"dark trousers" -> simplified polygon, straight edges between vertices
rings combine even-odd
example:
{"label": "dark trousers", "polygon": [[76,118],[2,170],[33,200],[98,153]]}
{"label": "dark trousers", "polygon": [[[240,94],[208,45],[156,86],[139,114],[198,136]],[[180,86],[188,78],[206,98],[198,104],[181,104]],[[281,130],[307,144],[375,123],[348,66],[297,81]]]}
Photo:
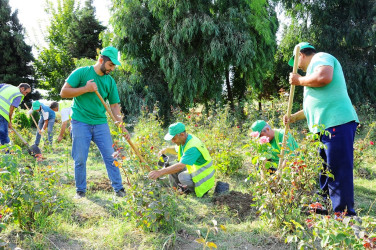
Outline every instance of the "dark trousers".
{"label": "dark trousers", "polygon": [[319,152],[325,163],[323,164],[324,168],[329,170],[333,174],[334,178],[330,178],[324,174],[320,174],[320,180],[319,178],[320,187],[325,194],[329,194],[330,199],[331,199],[334,212],[343,212],[346,210],[348,215],[356,215],[354,208],[354,193],[353,170],[353,146],[357,123],[354,121],[348,123],[326,129],[331,133],[331,137],[324,135],[321,138],[321,142],[326,145],[327,149],[320,149]]}

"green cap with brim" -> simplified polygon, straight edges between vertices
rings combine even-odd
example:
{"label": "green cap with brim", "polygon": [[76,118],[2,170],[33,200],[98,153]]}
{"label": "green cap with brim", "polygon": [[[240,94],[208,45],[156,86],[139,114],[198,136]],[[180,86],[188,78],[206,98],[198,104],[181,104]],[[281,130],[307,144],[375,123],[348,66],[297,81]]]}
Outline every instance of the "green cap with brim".
{"label": "green cap with brim", "polygon": [[295,50],[295,49],[298,45],[300,48],[300,50],[307,49],[305,48],[310,48],[315,49],[310,43],[306,42],[302,42],[298,44],[297,44],[294,49],[293,55],[290,59],[288,63],[290,67],[291,65],[293,68],[294,64]]}
{"label": "green cap with brim", "polygon": [[32,110],[35,110],[33,111],[38,110],[39,110],[41,105],[39,101],[36,101],[32,103]]}
{"label": "green cap with brim", "polygon": [[115,48],[111,46],[107,47],[103,49],[102,48],[101,55],[109,57],[112,62],[116,65],[120,65],[122,64],[118,61],[117,57],[118,59],[118,50]]}
{"label": "green cap with brim", "polygon": [[260,135],[262,130],[267,124],[264,120],[258,120],[254,122],[251,127],[252,131],[257,132],[259,132]]}
{"label": "green cap with brim", "polygon": [[172,124],[169,126],[169,130],[167,134],[165,135],[164,139],[166,140],[170,140],[176,135],[185,131],[185,125],[183,123],[179,122]]}

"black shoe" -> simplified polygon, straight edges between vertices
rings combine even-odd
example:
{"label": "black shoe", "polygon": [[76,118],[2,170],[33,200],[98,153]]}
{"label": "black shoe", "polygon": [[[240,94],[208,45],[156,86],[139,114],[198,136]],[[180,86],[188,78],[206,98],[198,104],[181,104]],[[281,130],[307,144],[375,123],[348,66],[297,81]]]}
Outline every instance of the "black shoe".
{"label": "black shoe", "polygon": [[120,188],[120,190],[116,192],[116,196],[120,197],[124,197],[126,194],[125,190],[124,189],[123,187],[121,190]]}
{"label": "black shoe", "polygon": [[80,199],[85,197],[85,192],[79,191],[77,191],[75,197],[73,198],[78,199]]}

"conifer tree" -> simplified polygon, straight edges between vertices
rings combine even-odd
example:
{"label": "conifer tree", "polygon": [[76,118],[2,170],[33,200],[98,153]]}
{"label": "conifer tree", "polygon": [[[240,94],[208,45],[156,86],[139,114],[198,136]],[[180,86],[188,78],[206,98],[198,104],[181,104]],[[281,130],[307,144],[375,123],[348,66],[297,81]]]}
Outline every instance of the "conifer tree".
{"label": "conifer tree", "polygon": [[30,64],[34,59],[32,53],[32,47],[25,43],[24,30],[18,19],[18,10],[12,13],[8,0],[0,0],[0,25],[1,29],[0,34],[0,62],[1,60],[0,69],[0,83],[6,83],[14,85],[17,85],[24,82],[28,83],[32,83],[33,68]]}

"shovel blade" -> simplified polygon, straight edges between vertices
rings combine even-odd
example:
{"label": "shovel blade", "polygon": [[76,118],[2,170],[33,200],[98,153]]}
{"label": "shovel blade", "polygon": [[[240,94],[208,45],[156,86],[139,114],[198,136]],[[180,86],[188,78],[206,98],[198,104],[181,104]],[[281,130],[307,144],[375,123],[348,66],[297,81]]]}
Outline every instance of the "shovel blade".
{"label": "shovel blade", "polygon": [[31,156],[36,157],[36,155],[41,154],[41,152],[40,148],[36,145],[35,144],[33,145],[29,148],[28,147],[28,152]]}

